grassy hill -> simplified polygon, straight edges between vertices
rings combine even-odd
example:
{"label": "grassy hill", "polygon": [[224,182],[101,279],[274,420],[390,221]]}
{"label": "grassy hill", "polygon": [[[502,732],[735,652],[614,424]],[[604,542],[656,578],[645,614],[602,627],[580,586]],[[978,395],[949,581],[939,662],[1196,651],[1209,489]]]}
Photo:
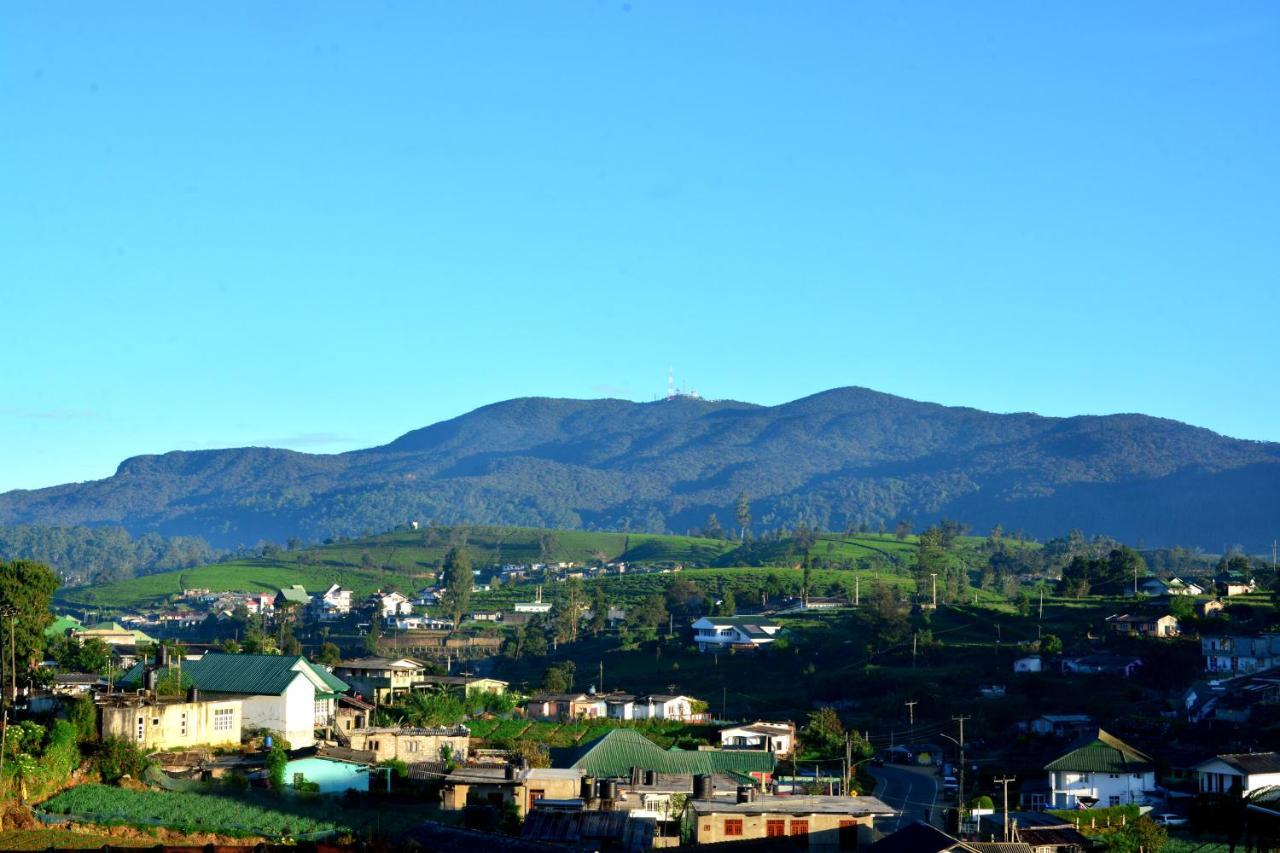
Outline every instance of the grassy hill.
{"label": "grassy hill", "polygon": [[293,551],[278,551],[267,557],[226,562],[154,574],[104,585],[61,589],[57,599],[64,604],[125,609],[159,604],[186,588],[206,588],[216,591],[272,591],[291,584],[301,584],[311,591],[339,582],[362,597],[381,587],[411,591],[428,583],[434,576],[448,549],[455,544],[466,546],[476,567],[547,560],[579,563],[601,559],[689,565],[708,564],[734,548],[735,543],[696,537],[499,527],[460,527],[397,531]]}

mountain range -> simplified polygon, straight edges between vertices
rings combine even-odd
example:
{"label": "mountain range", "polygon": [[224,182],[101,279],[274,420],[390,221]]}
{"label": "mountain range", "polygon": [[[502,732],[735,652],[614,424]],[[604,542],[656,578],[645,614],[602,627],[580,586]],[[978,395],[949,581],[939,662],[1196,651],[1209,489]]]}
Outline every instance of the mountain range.
{"label": "mountain range", "polygon": [[957,519],[982,532],[997,524],[1044,539],[1076,528],[1146,545],[1269,548],[1280,521],[1280,444],[1231,438],[1175,421],[1134,414],[1056,418],[1027,413],[1000,414],[920,402],[851,386],[772,406],[681,397],[653,402],[525,398],[496,403],[406,434],[383,446],[330,455],[266,448],[183,451],[129,458],[106,480],[0,493],[0,524],[121,525],[136,534],[199,535],[218,547],[379,531],[411,520],[663,532],[701,528],[715,512],[724,528],[734,528],[734,499],[747,493],[756,532],[803,521],[826,529],[875,528],[909,518],[917,528],[942,518]]}

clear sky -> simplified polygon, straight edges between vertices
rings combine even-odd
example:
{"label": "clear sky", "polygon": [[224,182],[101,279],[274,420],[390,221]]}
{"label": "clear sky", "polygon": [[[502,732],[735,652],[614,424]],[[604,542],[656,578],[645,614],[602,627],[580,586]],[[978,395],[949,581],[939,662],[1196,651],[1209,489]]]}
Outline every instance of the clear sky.
{"label": "clear sky", "polygon": [[774,404],[844,384],[992,410],[1056,414],[1147,411],[1249,438],[1280,440],[1280,4],[1273,2],[700,2],[67,3],[14,0],[0,17],[0,490],[106,477],[127,455],[253,443],[327,452],[369,446],[492,401],[528,395],[649,399],[665,391],[667,367],[706,395]]}

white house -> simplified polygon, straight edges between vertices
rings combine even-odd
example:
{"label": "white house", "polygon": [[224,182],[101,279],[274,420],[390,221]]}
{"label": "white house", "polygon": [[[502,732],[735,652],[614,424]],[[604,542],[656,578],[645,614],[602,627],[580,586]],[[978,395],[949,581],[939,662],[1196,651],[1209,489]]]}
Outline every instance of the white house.
{"label": "white house", "polygon": [[542,601],[542,587],[538,586],[535,591],[535,597],[533,602],[518,602],[514,604],[514,612],[518,613],[539,614],[545,614],[550,612],[552,608],[552,603]]}
{"label": "white house", "polygon": [[[349,687],[323,668],[297,656],[210,653],[180,661],[182,679],[204,693],[241,699],[241,717],[244,728],[269,730],[283,736],[294,749],[314,746],[314,728],[330,724],[334,718],[337,697]],[[121,678],[120,685],[128,690],[143,687],[145,683],[144,665],[138,664]]]}
{"label": "white house", "polygon": [[1079,735],[1094,727],[1094,721],[1091,716],[1083,714],[1045,714],[1032,721],[1028,727],[1030,731],[1038,735],[1062,738]]}
{"label": "white house", "polygon": [[1230,754],[1219,755],[1196,766],[1199,788],[1202,793],[1231,793],[1238,789],[1240,796],[1247,796],[1254,791],[1267,787],[1280,785],[1280,754],[1273,752],[1260,753]]}
{"label": "white house", "polygon": [[734,647],[758,647],[773,643],[781,629],[780,625],[764,617],[752,616],[734,616],[732,617],[702,617],[692,624],[697,645],[701,652],[724,650]]}
{"label": "white house", "polygon": [[1042,671],[1042,661],[1041,657],[1036,655],[1020,658],[1014,661],[1013,670],[1016,673],[1038,673]]}
{"label": "white house", "polygon": [[1151,758],[1101,729],[1097,729],[1095,736],[1045,766],[1049,779],[1050,793],[1049,802],[1052,808],[1067,809],[1102,807],[1142,803],[1155,788],[1155,766]]}
{"label": "white house", "polygon": [[352,590],[344,588],[337,584],[333,584],[312,601],[312,607],[317,618],[322,621],[332,621],[349,614],[352,606]]}
{"label": "white house", "polygon": [[373,594],[370,600],[375,614],[385,619],[389,619],[394,617],[411,615],[413,611],[413,605],[407,597],[398,592],[385,593],[378,591]]}
{"label": "white house", "polygon": [[749,749],[769,751],[781,755],[791,754],[795,743],[795,725],[791,723],[772,723],[758,721],[752,724],[720,730],[721,746],[726,749]]}
{"label": "white house", "polygon": [[1280,666],[1280,634],[1262,634],[1261,635],[1211,636],[1202,637],[1202,653],[1205,658],[1205,668],[1207,672],[1220,672],[1245,674]]}
{"label": "white house", "polygon": [[689,696],[677,695],[652,694],[638,698],[635,704],[635,716],[639,719],[661,719],[678,720],[689,719],[693,717],[692,704],[694,700]]}

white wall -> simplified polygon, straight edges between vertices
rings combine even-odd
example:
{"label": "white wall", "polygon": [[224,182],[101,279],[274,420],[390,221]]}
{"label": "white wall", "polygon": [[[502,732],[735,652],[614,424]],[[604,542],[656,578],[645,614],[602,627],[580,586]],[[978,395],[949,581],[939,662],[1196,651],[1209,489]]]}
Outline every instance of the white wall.
{"label": "white wall", "polygon": [[303,674],[298,673],[283,694],[278,696],[246,696],[243,701],[243,719],[245,727],[270,729],[279,733],[295,748],[314,746],[315,687]]}
{"label": "white wall", "polygon": [[1131,773],[1113,774],[1093,772],[1084,773],[1057,771],[1049,774],[1052,791],[1052,803],[1055,808],[1074,808],[1078,797],[1083,796],[1097,798],[1099,808],[1111,805],[1110,797],[1119,797],[1118,804],[1122,805],[1141,802],[1144,792],[1155,789],[1154,771],[1136,775]]}

